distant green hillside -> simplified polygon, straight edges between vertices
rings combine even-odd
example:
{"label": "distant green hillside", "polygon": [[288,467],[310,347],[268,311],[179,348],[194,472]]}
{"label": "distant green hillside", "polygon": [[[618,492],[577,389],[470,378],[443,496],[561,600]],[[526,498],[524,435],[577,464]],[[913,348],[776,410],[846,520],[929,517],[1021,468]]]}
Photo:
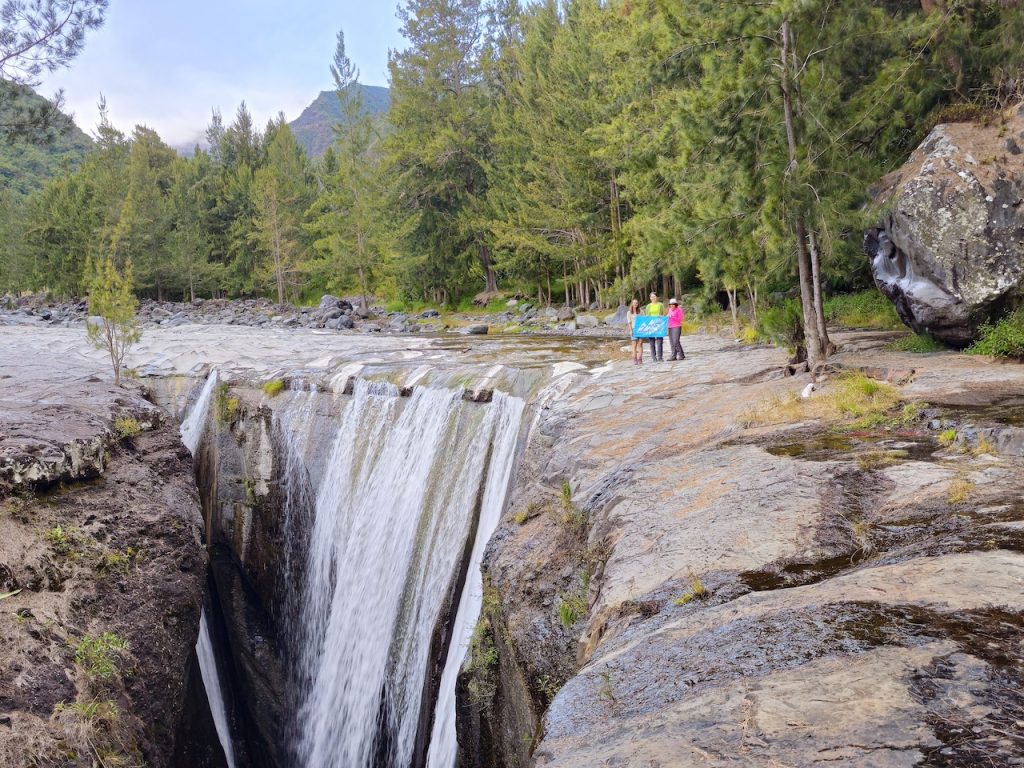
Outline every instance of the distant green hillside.
{"label": "distant green hillside", "polygon": [[[322,91],[314,102],[302,112],[300,116],[289,124],[299,144],[303,146],[310,157],[320,157],[334,141],[333,127],[342,119],[341,105],[336,91]],[[375,117],[385,114],[389,110],[390,100],[389,89],[376,86],[360,85],[365,113]]]}
{"label": "distant green hillside", "polygon": [[46,106],[46,101],[30,88],[5,81],[0,81],[0,189],[9,189],[23,195],[39,188],[65,165],[78,166],[92,145],[92,139],[78,128],[70,117],[60,114],[48,136],[40,136],[38,141],[31,141],[25,138],[11,138],[8,134],[9,127],[24,120],[25,115]]}

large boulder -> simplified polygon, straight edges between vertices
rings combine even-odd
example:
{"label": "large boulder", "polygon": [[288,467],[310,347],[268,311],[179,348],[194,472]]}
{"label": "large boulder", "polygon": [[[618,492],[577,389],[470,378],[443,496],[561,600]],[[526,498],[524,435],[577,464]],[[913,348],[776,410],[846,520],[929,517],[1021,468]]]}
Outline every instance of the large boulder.
{"label": "large boulder", "polygon": [[1024,108],[1006,120],[985,126],[966,123],[937,125],[904,166],[884,179],[876,198],[888,211],[879,227],[865,233],[865,247],[878,288],[893,302],[902,320],[916,332],[930,334],[953,346],[965,346],[975,339],[980,325],[1024,301],[1024,156]]}
{"label": "large boulder", "polygon": [[627,320],[628,309],[626,305],[620,304],[614,313],[605,317],[604,323],[613,326],[624,325]]}

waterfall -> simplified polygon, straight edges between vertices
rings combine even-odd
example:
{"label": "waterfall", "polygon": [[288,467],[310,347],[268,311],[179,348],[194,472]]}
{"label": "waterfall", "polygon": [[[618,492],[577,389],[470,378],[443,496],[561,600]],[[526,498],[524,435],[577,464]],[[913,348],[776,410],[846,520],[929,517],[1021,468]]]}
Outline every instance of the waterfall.
{"label": "waterfall", "polygon": [[[235,768],[234,754],[226,710],[212,640],[210,635],[204,607],[201,613],[199,637],[195,648],[200,667],[201,675],[218,737],[224,753],[228,768]],[[205,428],[211,398],[217,383],[217,373],[215,369],[209,374],[197,399],[181,424],[180,431],[182,442],[194,456],[198,447]]]}
{"label": "waterfall", "polygon": [[[480,605],[479,558],[502,507],[523,406],[520,400],[498,395],[489,406],[464,404],[459,391],[416,388],[410,398],[401,398],[393,385],[357,380],[352,396],[345,397],[332,445],[316,488],[309,530],[288,532],[308,539],[303,583],[295,596],[300,686],[296,754],[305,768],[355,768],[374,765],[409,766],[412,762],[427,689],[431,644],[461,566],[477,509],[481,511],[480,532],[473,544],[473,557],[452,640],[460,648],[450,653],[442,687],[445,724],[454,712],[454,678]],[[440,728],[449,744],[441,749],[446,756],[454,747],[454,728]],[[304,409],[297,405],[290,419],[298,424]],[[295,472],[300,462],[287,460],[285,470]]]}
{"label": "waterfall", "polygon": [[220,687],[218,670],[212,640],[210,635],[204,607],[200,621],[200,631],[196,647],[196,651],[204,684],[207,694],[216,732],[224,752],[228,768],[235,768],[235,760],[225,705]]}
{"label": "waterfall", "polygon": [[209,374],[197,399],[182,422],[180,429],[181,438],[183,443],[194,456],[205,428],[211,398],[217,383],[217,373],[215,368]]}
{"label": "waterfall", "polygon": [[500,410],[499,418],[502,423],[498,426],[474,543],[469,562],[466,582],[460,598],[451,641],[441,681],[428,755],[427,768],[455,768],[458,750],[456,727],[456,684],[458,675],[470,643],[482,607],[483,587],[481,567],[485,548],[500,520],[510,479],[519,427],[524,406],[523,401],[496,394],[492,405]]}

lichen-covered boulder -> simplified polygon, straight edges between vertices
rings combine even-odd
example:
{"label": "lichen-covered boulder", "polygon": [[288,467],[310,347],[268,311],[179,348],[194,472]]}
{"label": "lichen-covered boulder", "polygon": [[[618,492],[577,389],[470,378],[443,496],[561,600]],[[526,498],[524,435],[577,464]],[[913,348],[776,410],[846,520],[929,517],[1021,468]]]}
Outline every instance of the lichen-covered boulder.
{"label": "lichen-covered boulder", "polygon": [[1024,133],[1024,108],[989,125],[962,123],[937,125],[902,168],[884,178],[876,197],[888,210],[879,227],[865,233],[865,247],[878,288],[894,303],[902,320],[917,333],[928,333],[949,344],[962,347],[974,340],[981,324],[1024,301]]}

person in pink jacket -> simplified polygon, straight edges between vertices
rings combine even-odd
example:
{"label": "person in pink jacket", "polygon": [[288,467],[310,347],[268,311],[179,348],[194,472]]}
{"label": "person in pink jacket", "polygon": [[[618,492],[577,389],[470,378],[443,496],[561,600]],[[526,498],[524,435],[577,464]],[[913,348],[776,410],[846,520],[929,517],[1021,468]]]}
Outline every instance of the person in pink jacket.
{"label": "person in pink jacket", "polygon": [[668,329],[671,351],[671,361],[686,359],[680,340],[682,324],[685,318],[684,310],[680,307],[677,299],[671,298],[669,301],[668,324]]}

